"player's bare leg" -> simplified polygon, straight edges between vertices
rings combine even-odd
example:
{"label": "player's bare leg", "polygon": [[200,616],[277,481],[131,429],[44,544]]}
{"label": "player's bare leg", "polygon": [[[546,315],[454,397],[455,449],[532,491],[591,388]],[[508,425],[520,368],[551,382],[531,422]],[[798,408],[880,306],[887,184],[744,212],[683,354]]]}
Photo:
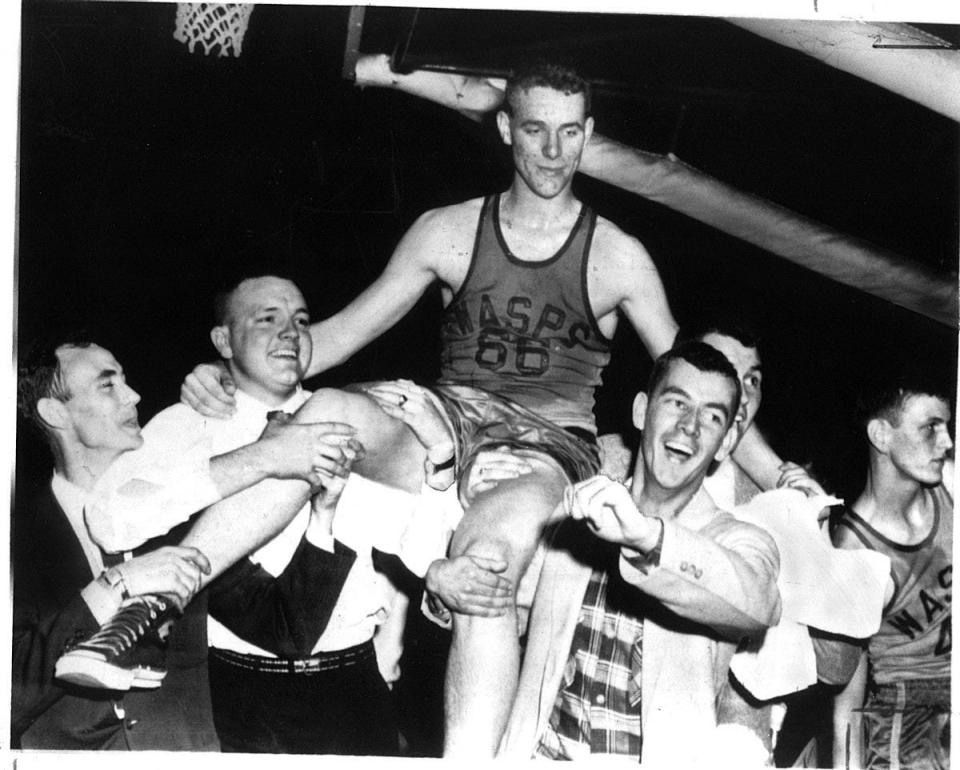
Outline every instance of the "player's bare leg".
{"label": "player's bare leg", "polygon": [[[306,481],[267,479],[210,507],[202,512],[180,545],[198,548],[209,559],[210,573],[201,575],[201,588],[220,575],[231,565],[273,538],[294,518],[314,492]],[[426,452],[410,428],[403,422],[387,416],[367,395],[330,390],[318,392],[296,412],[291,421],[302,423],[332,422],[352,425],[364,445],[371,448],[373,463],[366,462],[366,467],[375,471],[377,479],[411,491],[419,491],[423,474],[423,462]],[[173,607],[161,597],[151,595],[126,614],[118,614],[103,627],[104,638],[94,637],[87,649],[69,652],[57,662],[57,676],[82,685],[125,690],[132,685],[158,687],[165,673],[163,665],[157,661],[134,667],[125,659],[128,652],[138,653],[148,630],[158,628],[172,617]],[[340,440],[331,443],[331,452],[344,453],[336,461],[344,463],[345,451],[338,441],[349,442],[349,434],[341,434]]]}
{"label": "player's bare leg", "polygon": [[[209,508],[199,516],[182,543],[199,549],[210,560],[212,573],[202,577],[204,586],[227,568],[277,535],[293,518],[310,496],[310,487],[305,481],[268,479]],[[293,422],[340,422],[353,426],[366,453],[363,459],[354,465],[354,470],[374,480],[418,493],[422,485],[425,450],[405,423],[387,416],[367,395],[329,389],[316,392],[293,416]]]}
{"label": "player's bare leg", "polygon": [[[445,731],[444,756],[494,757],[512,705],[518,680],[520,652],[518,641],[517,611],[515,607],[499,618],[453,614],[453,633],[445,685]],[[534,466],[534,471],[517,479],[502,482],[495,488],[478,496],[468,507],[451,543],[450,557],[466,554],[507,561],[508,565],[505,575],[516,587],[531,561],[547,524],[555,513],[568,479],[553,462],[536,454],[524,455]]]}
{"label": "player's bare leg", "polygon": [[324,389],[316,391],[298,413],[304,413],[307,421],[319,422],[330,421],[347,423],[357,429],[357,437],[365,451],[364,457],[353,465],[353,470],[368,479],[416,493],[420,493],[423,482],[426,451],[407,424],[386,414],[373,399],[351,386],[348,390]]}

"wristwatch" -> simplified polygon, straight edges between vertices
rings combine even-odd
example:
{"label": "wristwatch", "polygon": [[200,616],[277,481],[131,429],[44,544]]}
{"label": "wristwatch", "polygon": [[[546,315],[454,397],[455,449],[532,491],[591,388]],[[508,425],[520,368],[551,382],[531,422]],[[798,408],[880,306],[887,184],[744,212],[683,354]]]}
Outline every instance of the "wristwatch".
{"label": "wristwatch", "polygon": [[429,473],[437,473],[437,472],[453,468],[455,464],[455,454],[451,454],[447,459],[437,463],[433,463],[428,457],[425,463]]}
{"label": "wristwatch", "polygon": [[439,491],[444,491],[452,485],[455,479],[454,468],[455,470],[456,456],[455,451],[451,451],[451,455],[437,463],[432,462],[428,456],[425,460],[424,465],[427,485]]}
{"label": "wristwatch", "polygon": [[129,593],[122,573],[117,567],[112,567],[103,571],[98,579],[101,584],[108,588],[120,591],[121,597],[124,601],[129,598]]}

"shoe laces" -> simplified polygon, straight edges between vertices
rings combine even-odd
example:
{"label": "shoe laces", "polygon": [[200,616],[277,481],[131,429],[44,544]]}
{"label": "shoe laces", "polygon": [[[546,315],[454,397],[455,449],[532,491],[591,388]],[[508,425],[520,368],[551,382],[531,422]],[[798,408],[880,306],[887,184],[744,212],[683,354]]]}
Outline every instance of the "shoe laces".
{"label": "shoe laces", "polygon": [[159,596],[146,595],[131,598],[92,636],[82,644],[86,647],[105,649],[116,655],[132,648],[138,641],[144,637],[154,621],[167,609],[167,602]]}

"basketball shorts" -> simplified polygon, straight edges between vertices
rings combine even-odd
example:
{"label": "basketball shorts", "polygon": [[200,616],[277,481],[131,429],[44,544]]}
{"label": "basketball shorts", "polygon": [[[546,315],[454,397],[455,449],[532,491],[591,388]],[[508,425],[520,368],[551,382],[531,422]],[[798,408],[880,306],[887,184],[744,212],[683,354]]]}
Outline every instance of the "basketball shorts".
{"label": "basketball shorts", "polygon": [[596,474],[600,467],[600,457],[595,437],[585,431],[573,428],[566,429],[540,417],[528,409],[510,400],[480,389],[467,386],[442,384],[431,386],[430,391],[438,400],[449,422],[455,441],[458,475],[469,467],[480,451],[505,447],[515,450],[536,452],[547,455],[561,468],[571,482],[578,482]]}
{"label": "basketball shorts", "polygon": [[938,770],[949,768],[949,742],[950,686],[949,678],[902,681],[872,687],[863,710],[864,754],[864,767],[870,770],[877,768],[891,768],[895,770]]}

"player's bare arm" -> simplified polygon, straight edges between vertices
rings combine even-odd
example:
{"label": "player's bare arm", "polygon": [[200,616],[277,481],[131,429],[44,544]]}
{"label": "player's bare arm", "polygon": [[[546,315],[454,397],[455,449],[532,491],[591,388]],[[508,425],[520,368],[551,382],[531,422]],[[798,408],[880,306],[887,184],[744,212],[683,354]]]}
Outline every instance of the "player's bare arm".
{"label": "player's bare arm", "polygon": [[310,327],[314,350],[307,377],[315,375],[341,363],[388,330],[406,315],[434,281],[438,280],[447,288],[443,301],[447,301],[466,276],[472,250],[473,236],[480,204],[479,200],[431,210],[420,216],[401,239],[383,272],[376,280],[340,312]]}
{"label": "player's bare arm", "polygon": [[[382,274],[352,302],[335,315],[311,325],[310,331],[313,342],[313,353],[305,379],[342,363],[394,325],[409,311],[434,280],[440,281],[445,305],[465,279],[472,255],[473,237],[482,199],[474,200],[432,210],[421,215],[402,238]],[[233,396],[236,386],[221,363],[204,363],[197,366],[186,378],[181,388],[181,402],[206,416],[223,418],[230,414],[235,404]]]}
{"label": "player's bare arm", "polygon": [[867,681],[868,664],[866,650],[861,655],[854,675],[842,691],[835,696],[834,701],[833,721],[834,737],[832,754],[835,767],[863,768],[863,748],[861,736],[861,718],[860,713],[864,703]]}
{"label": "player's bare arm", "polygon": [[625,233],[606,219],[598,217],[589,266],[588,289],[592,308],[601,330],[608,338],[613,336],[617,321],[617,309],[622,310],[636,331],[651,357],[655,358],[672,347],[678,329],[668,303],[665,290],[654,262],[639,240]]}
{"label": "player's bare arm", "polygon": [[[670,310],[663,285],[652,259],[640,242],[603,218],[598,217],[588,283],[592,306],[602,331],[610,338],[616,327],[616,308],[620,308],[634,327],[653,359],[672,347],[678,328]],[[755,426],[751,426],[734,451],[734,459],[753,480],[764,489],[775,489],[781,477],[783,461],[770,447]]]}
{"label": "player's bare arm", "polygon": [[[678,329],[669,307],[663,285],[653,261],[641,243],[604,219],[598,218],[588,284],[593,308],[603,331],[610,337],[615,327],[615,307],[619,307],[630,321],[653,359],[672,347]],[[781,477],[783,461],[770,447],[755,426],[751,426],[736,448],[734,458],[747,474],[764,489],[774,489]]]}

